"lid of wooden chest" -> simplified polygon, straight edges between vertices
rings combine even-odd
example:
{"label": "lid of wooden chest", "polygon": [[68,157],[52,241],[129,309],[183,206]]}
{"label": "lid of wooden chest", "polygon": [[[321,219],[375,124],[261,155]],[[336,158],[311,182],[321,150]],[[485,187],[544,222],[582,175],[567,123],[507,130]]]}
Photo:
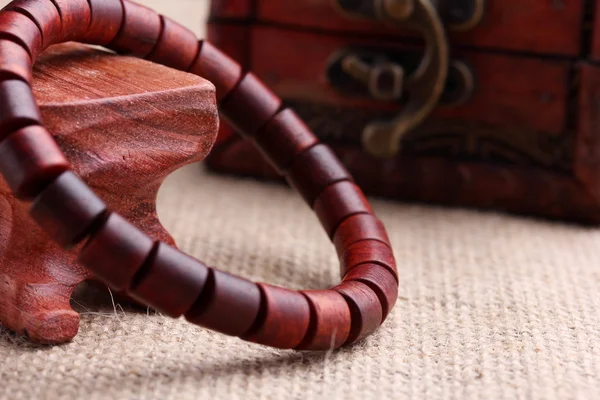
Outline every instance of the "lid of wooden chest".
{"label": "lid of wooden chest", "polygon": [[[449,39],[452,44],[494,49],[499,49],[547,55],[576,56],[586,51],[585,31],[591,29],[593,14],[593,1],[577,0],[520,0],[516,1],[496,0],[439,0],[431,2],[441,9],[443,4],[446,8],[442,18],[446,22],[454,16],[471,11],[476,4],[481,3],[482,14],[475,26],[449,32]],[[342,33],[391,37],[405,37],[413,35],[410,31],[369,19],[351,18],[336,6],[337,1],[358,4],[359,0],[213,0],[211,14],[215,18],[232,18],[267,24]]]}

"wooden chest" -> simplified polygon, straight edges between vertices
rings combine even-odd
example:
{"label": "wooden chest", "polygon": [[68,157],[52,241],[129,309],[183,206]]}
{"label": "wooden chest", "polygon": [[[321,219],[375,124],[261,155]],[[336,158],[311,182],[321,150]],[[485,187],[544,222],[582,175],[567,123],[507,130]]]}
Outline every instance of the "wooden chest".
{"label": "wooden chest", "polygon": [[[412,201],[499,210],[590,223],[600,223],[600,0],[296,0],[212,0],[209,38],[259,77],[299,113],[321,139],[332,146],[367,194]],[[276,176],[253,148],[223,123],[218,143],[208,163],[214,170],[261,177]]]}

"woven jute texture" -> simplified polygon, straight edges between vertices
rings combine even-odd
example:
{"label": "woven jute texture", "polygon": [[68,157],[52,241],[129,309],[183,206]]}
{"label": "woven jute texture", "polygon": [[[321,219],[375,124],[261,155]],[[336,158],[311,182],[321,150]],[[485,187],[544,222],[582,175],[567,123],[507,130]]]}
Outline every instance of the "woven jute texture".
{"label": "woven jute texture", "polygon": [[[134,309],[117,301],[114,308],[107,290],[83,290],[74,306],[83,313],[80,333],[72,343],[56,347],[39,347],[4,331],[0,336],[0,390],[2,398],[169,399],[322,399],[599,399],[600,391],[600,230],[506,216],[397,203],[374,199],[374,209],[387,225],[399,264],[401,283],[399,300],[391,316],[376,334],[356,346],[325,354],[275,350],[229,338],[147,310]],[[338,268],[334,251],[315,218],[295,193],[283,186],[209,174],[196,164],[175,173],[166,183],[159,196],[160,217],[182,248],[210,264],[252,279],[295,288],[325,288],[338,282]]]}

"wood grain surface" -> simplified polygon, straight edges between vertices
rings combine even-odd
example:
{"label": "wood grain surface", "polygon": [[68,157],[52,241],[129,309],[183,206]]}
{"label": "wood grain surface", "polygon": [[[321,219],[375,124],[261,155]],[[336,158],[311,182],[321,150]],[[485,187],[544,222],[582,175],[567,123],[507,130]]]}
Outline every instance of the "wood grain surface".
{"label": "wood grain surface", "polygon": [[[34,92],[45,124],[69,159],[74,168],[105,202],[153,238],[173,244],[173,240],[157,220],[155,202],[157,191],[166,176],[183,165],[198,161],[208,153],[216,136],[217,116],[213,85],[200,78],[141,60],[111,54],[79,45],[67,44],[55,47],[44,53],[35,68]],[[0,221],[0,242],[5,243],[0,250],[3,261],[0,270],[3,280],[0,286],[0,318],[3,325],[14,331],[27,334],[32,340],[48,343],[57,343],[69,340],[78,332],[79,315],[71,309],[69,302],[71,292],[81,281],[91,278],[91,274],[76,263],[72,253],[66,253],[53,243],[28,215],[28,206],[11,195],[8,187],[2,182],[0,202],[3,217]]]}

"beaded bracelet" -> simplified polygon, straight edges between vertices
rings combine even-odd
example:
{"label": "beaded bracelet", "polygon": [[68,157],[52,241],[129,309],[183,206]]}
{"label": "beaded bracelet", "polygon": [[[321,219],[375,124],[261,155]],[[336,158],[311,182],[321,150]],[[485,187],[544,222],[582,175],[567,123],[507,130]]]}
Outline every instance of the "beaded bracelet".
{"label": "beaded bracelet", "polygon": [[[65,249],[84,242],[78,260],[102,282],[171,317],[185,316],[188,321],[210,329],[257,343],[287,349],[325,350],[356,342],[376,330],[386,318],[397,298],[398,280],[394,257],[386,231],[347,171],[329,148],[321,143],[292,110],[282,107],[282,102],[251,73],[245,73],[239,65],[207,41],[199,41],[190,30],[148,8],[127,0],[16,0],[0,11],[0,171],[16,196],[31,203],[30,214],[43,230]],[[213,82],[221,115],[247,139],[252,140],[277,171],[285,177],[317,214],[322,225],[334,244],[340,260],[342,283],[328,290],[293,291],[263,283],[256,283],[212,268],[164,243],[155,241],[108,208],[74,172],[50,133],[43,127],[39,111],[31,89],[33,63],[38,55],[48,46],[67,41],[77,41],[101,46],[199,75]]]}

